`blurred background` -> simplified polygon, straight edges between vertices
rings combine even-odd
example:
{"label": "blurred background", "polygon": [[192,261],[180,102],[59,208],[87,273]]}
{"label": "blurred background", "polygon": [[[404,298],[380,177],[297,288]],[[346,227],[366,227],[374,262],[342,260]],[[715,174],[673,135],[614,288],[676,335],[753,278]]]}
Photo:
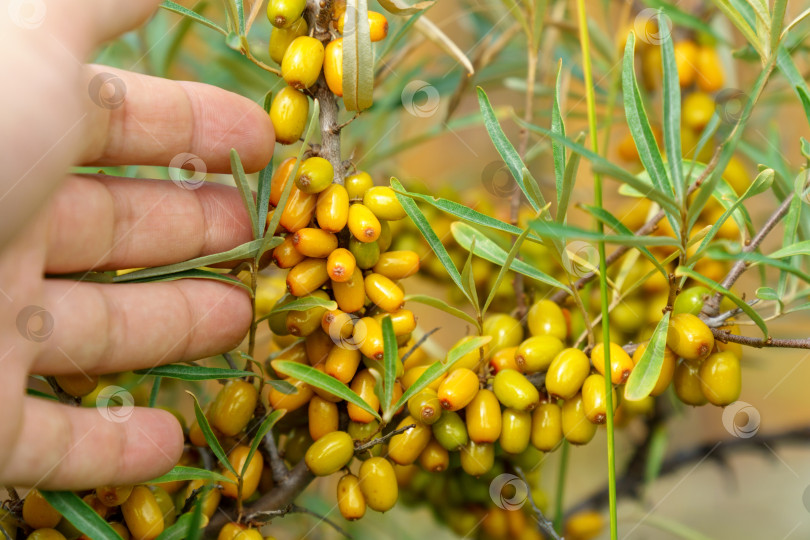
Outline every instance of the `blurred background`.
{"label": "blurred background", "polygon": [[[384,42],[377,45],[378,65],[374,107],[344,130],[343,153],[383,185],[394,175],[409,188],[456,200],[505,220],[514,186],[481,122],[475,87],[485,88],[510,140],[517,141],[520,132],[512,116],[524,114],[526,44],[503,2],[441,0],[429,13],[431,19],[458,43],[468,57],[486,63],[472,77],[435,45],[409,32],[393,49]],[[758,437],[810,425],[810,365],[805,351],[766,349],[745,351],[741,401],[751,407],[725,418],[723,409],[679,407],[664,436],[667,457],[705,443],[711,451],[642,488],[639,499],[621,498],[619,506],[619,538],[638,539],[680,538],[761,539],[810,538],[810,446],[769,442],[726,452],[755,430]],[[99,51],[95,62],[173,79],[201,81],[234,91],[262,104],[265,94],[282,88],[285,83],[228,47],[220,34],[161,9],[145,28],[128,34]],[[587,127],[574,2],[555,2],[545,18],[532,123],[549,126],[551,97],[559,60],[564,70],[562,108],[568,134],[574,136]],[[334,520],[357,538],[477,538],[480,522],[454,516],[451,528],[427,504],[401,505],[383,516],[372,512],[358,523],[344,522],[334,505],[334,481],[326,479],[312,484],[297,502]],[[663,3],[636,4],[593,0],[587,10],[596,54],[595,67],[600,120],[613,114],[611,133],[600,133],[600,140],[611,141],[606,155],[635,173],[641,166],[623,157],[620,146],[628,134],[621,107],[606,107],[607,96],[619,72],[621,49],[640,11]],[[762,159],[779,160],[785,171],[796,171],[801,163],[798,136],[810,137],[801,107],[784,79],[777,76],[771,83],[746,132],[738,157],[745,174],[752,178]],[[604,429],[589,446],[571,449],[564,501],[572,507],[607,484]],[[722,61],[726,88],[746,92],[759,72],[757,63],[731,56],[736,39],[731,25],[702,2],[680,2],[677,8],[700,19],[729,42],[716,44]],[[427,347],[436,357],[473,330],[462,322],[424,305],[412,305],[422,333],[439,326]],[[290,515],[275,521],[269,529],[276,538],[340,538],[334,530],[310,516]],[[532,134],[526,160],[547,196],[555,191],[549,140]],[[630,221],[643,223],[648,207],[618,193],[616,183],[606,181],[606,208]],[[560,455],[556,452],[545,457],[536,494],[540,507],[552,514]],[[642,420],[636,417],[617,433],[618,467],[622,472],[643,432]],[[410,278],[407,290],[455,301],[439,271],[430,276]],[[770,326],[774,336],[806,337],[809,319],[799,313]],[[271,64],[266,51],[270,26],[261,14],[249,33],[255,56]],[[572,201],[588,203],[593,197],[592,174],[583,159]],[[225,21],[220,2],[180,2],[216,21]],[[762,196],[748,208],[756,225],[772,212],[775,200]],[[643,322],[655,301],[642,293],[629,308],[631,316]],[[122,174],[166,178],[167,170],[141,167],[118,171]],[[268,333],[260,335],[258,360],[279,347]],[[283,272],[267,269],[267,287],[283,289]],[[191,419],[188,402],[161,397],[161,404],[179,408]],[[753,275],[735,288],[751,297],[758,284]],[[805,74],[807,47],[798,39],[796,61]],[[651,94],[648,112],[660,123],[660,98]],[[449,244],[449,222],[436,215],[435,227]],[[389,42],[407,20],[390,16]],[[589,215],[572,207],[569,220],[588,225]],[[496,270],[482,263],[479,277],[483,288]],[[675,24],[674,35],[697,40],[692,29]],[[276,162],[297,152],[297,148],[276,147]],[[809,5],[796,1],[788,6],[790,19]],[[423,265],[431,267],[429,250],[422,245]],[[230,177],[208,175],[207,180],[231,183]],[[779,246],[781,229],[765,245]],[[404,239],[415,232],[402,229],[396,233]],[[755,335],[748,325],[741,332]],[[608,538],[606,527],[598,538]]]}

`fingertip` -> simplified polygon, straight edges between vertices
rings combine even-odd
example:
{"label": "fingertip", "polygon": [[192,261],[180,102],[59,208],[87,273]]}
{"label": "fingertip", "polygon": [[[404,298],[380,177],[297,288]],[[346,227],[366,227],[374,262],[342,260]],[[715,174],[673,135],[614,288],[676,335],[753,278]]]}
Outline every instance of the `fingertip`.
{"label": "fingertip", "polygon": [[170,412],[155,408],[136,408],[133,415],[138,417],[126,426],[128,431],[127,438],[128,442],[122,462],[122,475],[132,475],[128,483],[135,483],[150,480],[168,472],[179,462],[183,450],[184,440],[183,432],[179,422]]}

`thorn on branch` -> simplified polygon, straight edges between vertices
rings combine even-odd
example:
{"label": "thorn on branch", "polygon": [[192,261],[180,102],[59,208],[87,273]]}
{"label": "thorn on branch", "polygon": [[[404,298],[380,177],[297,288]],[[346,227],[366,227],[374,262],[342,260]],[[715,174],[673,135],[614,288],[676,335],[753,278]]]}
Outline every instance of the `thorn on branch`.
{"label": "thorn on branch", "polygon": [[396,429],[380,437],[359,445],[355,446],[355,454],[357,454],[374,447],[385,442],[394,436],[402,433],[417,426],[415,424],[411,424],[400,428]]}
{"label": "thorn on branch", "polygon": [[429,337],[440,329],[440,327],[435,327],[424,335],[405,353],[401,359],[402,364],[421,346],[426,342]]}

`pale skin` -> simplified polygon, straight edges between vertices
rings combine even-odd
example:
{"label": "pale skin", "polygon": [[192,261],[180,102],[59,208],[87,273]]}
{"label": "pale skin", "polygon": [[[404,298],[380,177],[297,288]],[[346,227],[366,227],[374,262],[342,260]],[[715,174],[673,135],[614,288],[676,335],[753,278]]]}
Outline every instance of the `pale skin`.
{"label": "pale skin", "polygon": [[[274,143],[273,127],[263,109],[248,99],[204,84],[169,81],[82,62],[110,39],[145,22],[157,8],[158,0],[45,0],[46,14],[37,28],[22,28],[12,15],[14,1],[0,0],[0,70],[9,75],[0,87],[0,257],[0,485],[35,486],[44,489],[83,489],[108,484],[131,484],[161,475],[176,464],[184,445],[181,429],[173,415],[159,409],[137,408],[124,421],[111,421],[94,409],[77,408],[25,395],[29,375],[104,374],[205,357],[233,348],[242,340],[251,322],[250,300],[244,290],[209,280],[110,285],[49,278],[44,275],[162,265],[227,250],[252,239],[249,221],[236,189],[213,184],[187,190],[172,182],[69,174],[71,166],[142,165],[167,166],[176,155],[186,152],[199,156],[209,172],[229,173],[229,150],[236,147],[248,171],[257,171],[269,161]],[[89,83],[98,72],[115,75],[126,90],[123,105],[107,109],[91,99]],[[41,306],[53,317],[53,332],[43,341],[33,340],[18,328],[18,314],[30,305]]]}

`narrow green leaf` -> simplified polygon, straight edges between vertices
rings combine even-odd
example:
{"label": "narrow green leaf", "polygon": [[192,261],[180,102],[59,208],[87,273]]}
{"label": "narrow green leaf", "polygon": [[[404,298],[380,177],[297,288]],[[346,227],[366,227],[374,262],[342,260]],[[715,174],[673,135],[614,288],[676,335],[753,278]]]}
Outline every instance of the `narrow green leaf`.
{"label": "narrow green leaf", "polygon": [[766,55],[761,42],[754,29],[746,20],[743,16],[743,11],[738,9],[728,0],[713,0],[713,4],[719,8],[723,13],[742,34],[751,45],[757,52],[762,60]]}
{"label": "narrow green leaf", "polygon": [[473,307],[478,315],[480,312],[480,305],[472,266],[473,260],[473,255],[475,247],[475,239],[473,237],[469,252],[461,273],[462,277],[462,281],[465,285]]}
{"label": "narrow green leaf", "polygon": [[425,15],[416,20],[415,29],[463,66],[469,75],[473,75],[475,71],[472,64],[463,51],[437,26],[429,19]]}
{"label": "narrow green leaf", "polygon": [[775,0],[774,2],[773,13],[771,17],[770,38],[770,46],[771,50],[776,50],[779,46],[782,36],[782,32],[788,0]]}
{"label": "narrow green leaf", "polygon": [[[184,279],[205,279],[219,281],[244,289],[248,294],[253,295],[252,289],[234,276],[223,273],[200,269],[192,269],[166,274],[159,274],[147,277],[127,280],[123,279],[119,282],[134,283],[150,283],[169,282]],[[123,278],[131,274],[126,274],[118,277]]]}
{"label": "narrow green leaf", "polygon": [[[250,218],[253,232],[253,238],[258,239],[262,238],[261,229],[258,222],[258,217],[256,205],[250,185],[245,173],[241,160],[236,150],[232,148],[230,151],[231,170],[238,190],[242,198],[243,204]],[[236,0],[237,6],[241,6],[241,0]]]}
{"label": "narrow green leaf", "polygon": [[675,274],[680,277],[685,276],[689,277],[706,286],[711,290],[722,294],[731,300],[759,327],[765,337],[768,337],[768,331],[766,323],[759,314],[755,311],[744,301],[735,294],[714,281],[696,272],[690,268],[681,266],[676,269]]}
{"label": "narrow green leaf", "polygon": [[[688,28],[713,37],[718,43],[729,44],[728,39],[700,18],[682,10],[677,5],[666,0],[642,0],[645,5],[661,11],[673,22],[675,26]],[[658,38],[661,35],[659,30]],[[671,27],[670,29],[663,31],[671,31]],[[664,28],[659,25],[659,28]]]}
{"label": "narrow green leaf", "polygon": [[[633,236],[635,233],[628,228],[609,212],[603,208],[599,208],[591,205],[583,205],[583,208],[600,221],[612,228],[613,230],[622,235]],[[636,247],[664,276],[669,275],[667,271],[660,263],[657,259],[644,245]]]}
{"label": "narrow green leaf", "polygon": [[[459,272],[442,243],[419,208],[411,198],[397,193],[397,198],[406,213],[428,243],[439,261],[443,265],[451,279],[464,294],[471,301],[462,282],[461,276]],[[402,185],[397,179],[392,177],[390,181],[393,188],[397,191],[405,191]]]}
{"label": "narrow green leaf", "polygon": [[56,396],[49,394],[33,388],[26,388],[26,394],[35,397],[39,398],[46,399],[58,402],[60,400]]}
{"label": "narrow green leaf", "polygon": [[248,467],[256,451],[264,438],[270,431],[275,424],[285,415],[287,411],[283,409],[275,410],[266,415],[253,438],[250,447],[249,452],[245,460],[244,464],[240,473],[240,477],[244,477]]}
{"label": "narrow green leaf", "polygon": [[589,160],[592,164],[594,171],[604,174],[632,187],[646,197],[672,212],[678,212],[677,206],[671,196],[657,190],[650,184],[642,182],[639,178],[579,144],[567,138],[560,137],[556,134],[542,127],[525,122],[519,118],[515,120],[521,125],[535,132],[548,136],[553,140],[557,140],[574,152]]}
{"label": "narrow green leaf", "polygon": [[150,375],[157,377],[177,379],[188,381],[195,381],[214,380],[247,377],[257,377],[256,373],[249,371],[238,370],[182,364],[170,364],[146,369],[138,370],[134,371],[135,374]]}
{"label": "narrow green leaf", "polygon": [[347,0],[345,14],[343,56],[342,64],[343,70],[343,101],[347,111],[361,111],[371,107],[373,100],[373,54],[371,44],[366,0]]}
{"label": "narrow green leaf", "polygon": [[770,287],[759,287],[755,292],[755,296],[761,300],[770,301],[780,301],[780,297],[774,289]]}
{"label": "narrow green leaf", "polygon": [[518,227],[510,224],[477,211],[462,204],[446,199],[431,196],[413,192],[409,192],[404,189],[394,188],[394,192],[425,202],[442,211],[466,222],[481,225],[499,231],[508,233],[514,235],[518,235],[523,231]]}
{"label": "narrow green leaf", "polygon": [[[627,39],[624,54],[622,73],[622,86],[624,98],[625,116],[642,164],[651,177],[653,185],[658,191],[669,194],[672,190],[665,166],[643,104],[634,69],[634,54],[635,36],[632,32]],[[664,76],[666,82],[667,76],[665,71]],[[666,92],[663,96],[668,99]],[[680,154],[680,145],[677,152]],[[674,53],[672,60],[674,64]],[[680,120],[678,116],[678,127]]]}
{"label": "narrow green leaf", "polygon": [[383,390],[382,399],[382,405],[383,417],[393,416],[393,412],[397,409],[391,410],[393,398],[393,393],[396,376],[398,356],[397,342],[390,316],[386,315],[382,320],[381,324],[383,336],[384,356]]}
{"label": "narrow green leaf", "polygon": [[749,253],[729,253],[720,249],[719,247],[711,247],[705,252],[708,257],[715,260],[728,260],[733,261],[742,260],[747,262],[750,266],[757,265],[779,269],[796,276],[802,281],[810,283],[810,274],[805,273],[799,268],[780,259],[772,258],[755,252]]}
{"label": "narrow green leaf", "polygon": [[222,482],[234,483],[233,480],[221,474],[216,472],[198,468],[182,466],[175,466],[171,471],[146,483],[153,484],[177,481],[198,480],[206,480],[223,483]]}
{"label": "narrow green leaf", "polygon": [[[555,221],[558,223],[564,223],[566,217],[570,199],[576,180],[576,176],[581,158],[580,154],[573,152],[565,165],[562,188],[558,200],[557,211]],[[581,146],[585,139],[585,133],[580,133],[575,142]]]}
{"label": "narrow green leaf", "polygon": [[401,407],[413,396],[433,382],[437,378],[448,371],[459,360],[465,355],[487,344],[492,338],[489,336],[478,336],[450,350],[444,362],[436,362],[429,367],[403,394],[397,402],[392,408],[393,412],[397,410]]}
{"label": "narrow green leaf", "polygon": [[378,0],[378,2],[384,9],[390,13],[398,15],[413,15],[432,6],[436,2],[433,0],[424,0],[412,5],[409,5],[401,0]]}
{"label": "narrow green leaf", "polygon": [[728,207],[719,219],[714,222],[702,241],[695,254],[699,254],[704,250],[720,228],[738,207],[747,199],[770,189],[774,178],[774,173],[773,169],[765,169],[759,173],[755,179],[742,195]]}
{"label": "narrow green leaf", "polygon": [[50,491],[42,490],[41,494],[47,501],[54,508],[77,529],[94,540],[121,540],[121,536],[97,513],[74,492],[66,491]]}
{"label": "narrow green leaf", "polygon": [[205,485],[200,494],[194,503],[193,510],[190,514],[190,518],[188,522],[187,530],[187,540],[197,540],[202,537],[203,521],[203,502],[210,490],[215,488],[213,485]]}
{"label": "narrow green leaf", "polygon": [[[264,235],[267,222],[267,215],[269,211],[269,200],[271,188],[271,182],[273,174],[273,160],[271,159],[265,167],[260,171],[258,179],[257,200],[257,222],[262,235]],[[269,92],[268,96],[273,96]]]}
{"label": "narrow green leaf", "polygon": [[336,302],[332,300],[327,300],[314,296],[304,296],[285,304],[275,306],[270,313],[269,316],[282,312],[295,311],[305,311],[317,307],[323,307],[329,310],[335,310],[338,306]]}
{"label": "narrow green leaf", "polygon": [[149,408],[153,408],[155,407],[162,381],[162,377],[156,376],[154,379],[149,398],[148,405]]}
{"label": "narrow green leaf", "polygon": [[800,241],[793,244],[777,250],[769,254],[768,256],[775,259],[779,259],[798,255],[805,256],[810,256],[810,240],[803,241]]}
{"label": "narrow green leaf", "polygon": [[405,302],[415,302],[430,306],[445,312],[455,317],[463,320],[473,325],[480,330],[478,321],[473,317],[447,303],[432,296],[415,294],[405,296]]}
{"label": "narrow green leaf", "polygon": [[668,444],[668,430],[666,424],[659,424],[654,427],[650,440],[645,467],[645,481],[648,485],[658,478],[665,457]]}
{"label": "narrow green leaf", "polygon": [[789,81],[792,87],[797,94],[803,106],[807,121],[810,122],[810,99],[807,98],[810,91],[804,77],[797,67],[789,52],[784,46],[780,46],[777,51],[777,66],[782,73]]}
{"label": "narrow green leaf", "polygon": [[264,382],[271,386],[280,392],[287,395],[291,395],[297,393],[297,389],[292,385],[286,381],[280,380],[271,379]]}
{"label": "narrow green leaf", "polygon": [[[291,192],[294,182],[286,182],[277,206],[272,218],[268,224],[266,230],[263,244],[259,253],[260,256],[280,243],[284,240],[274,235],[277,228]],[[309,146],[308,145],[319,124],[319,116],[320,106],[319,102],[316,98],[313,102],[311,115],[304,139],[296,157],[296,161],[294,166],[290,173],[290,178],[294,178],[302,162],[303,154]]]}
{"label": "narrow green leaf", "polygon": [[228,459],[226,454],[213,431],[203,411],[200,406],[196,396],[192,392],[186,391],[193,399],[194,403],[195,417],[209,447],[221,464],[231,472],[235,476],[237,476],[235,469]]}
{"label": "narrow green leaf", "polygon": [[675,246],[679,245],[678,240],[674,238],[657,236],[641,236],[630,234],[619,234],[615,235],[603,234],[593,231],[583,229],[569,225],[549,223],[536,220],[529,223],[530,225],[541,237],[555,237],[562,238],[566,240],[573,239],[591,240],[597,242],[603,242],[634,247],[645,246]]}
{"label": "narrow green leaf", "polygon": [[499,266],[499,273],[495,280],[490,287],[490,291],[481,312],[482,315],[486,313],[491,303],[497,294],[500,285],[508,272],[524,241],[531,230],[530,228],[527,228],[516,238],[503,264]]}
{"label": "narrow green leaf", "polygon": [[227,31],[219,25],[205,17],[170,0],[164,0],[159,7],[179,14],[185,17],[187,17],[219,32],[224,36],[227,36]]}
{"label": "narrow green leaf", "polygon": [[[545,201],[541,199],[537,200],[533,198],[534,193],[528,189],[524,180],[524,173],[525,165],[517,151],[508,139],[502,129],[486,94],[482,88],[477,87],[478,99],[485,127],[497,151],[508,167],[514,179],[526,197],[533,209],[537,212],[545,205]],[[530,174],[529,179],[536,184],[538,184]]]}
{"label": "narrow green leaf", "polygon": [[345,400],[359,407],[373,415],[375,418],[380,419],[380,415],[365,402],[359,395],[354,392],[346,385],[334,378],[308,365],[290,361],[277,361],[274,365],[274,369],[278,372],[304,382],[321,389]]}
{"label": "narrow green leaf", "polygon": [[245,36],[245,21],[243,0],[233,0],[235,4],[236,11],[237,17],[237,31],[240,36]]}
{"label": "narrow green leaf", "polygon": [[221,263],[245,259],[253,258],[261,246],[262,240],[255,240],[242,244],[228,251],[199,257],[183,262],[140,270],[117,276],[112,280],[116,283],[134,281],[141,279],[167,275],[211,265]]}
{"label": "narrow green leaf", "polygon": [[[183,514],[178,517],[174,524],[168,527],[158,536],[156,540],[186,540],[193,536],[194,518],[194,512],[189,512]],[[202,505],[198,502],[195,506],[195,509],[198,505],[201,509]],[[197,529],[201,524],[202,523],[197,523]]]}
{"label": "narrow green leaf", "polygon": [[[681,144],[681,96],[679,80],[672,39],[669,31],[663,30],[663,40],[661,44],[661,52],[663,72],[663,84],[664,140],[671,181],[673,185],[677,201],[684,201],[686,187],[684,183]],[[665,24],[665,16],[659,13],[659,28],[663,28]]]}
{"label": "narrow green leaf", "polygon": [[[497,265],[505,265],[508,253],[479,231],[461,222],[454,222],[451,226],[451,231],[455,239],[463,249],[470,251],[474,246],[474,254]],[[510,266],[511,270],[551,286],[564,289],[568,288],[559,281],[528,264],[518,259],[514,259]],[[476,243],[472,246],[474,238]]]}
{"label": "narrow green leaf", "polygon": [[625,387],[624,396],[626,400],[637,401],[646,398],[654,388],[659,377],[665,353],[668,328],[671,312],[667,311],[658,323],[640,360],[631,373]]}

